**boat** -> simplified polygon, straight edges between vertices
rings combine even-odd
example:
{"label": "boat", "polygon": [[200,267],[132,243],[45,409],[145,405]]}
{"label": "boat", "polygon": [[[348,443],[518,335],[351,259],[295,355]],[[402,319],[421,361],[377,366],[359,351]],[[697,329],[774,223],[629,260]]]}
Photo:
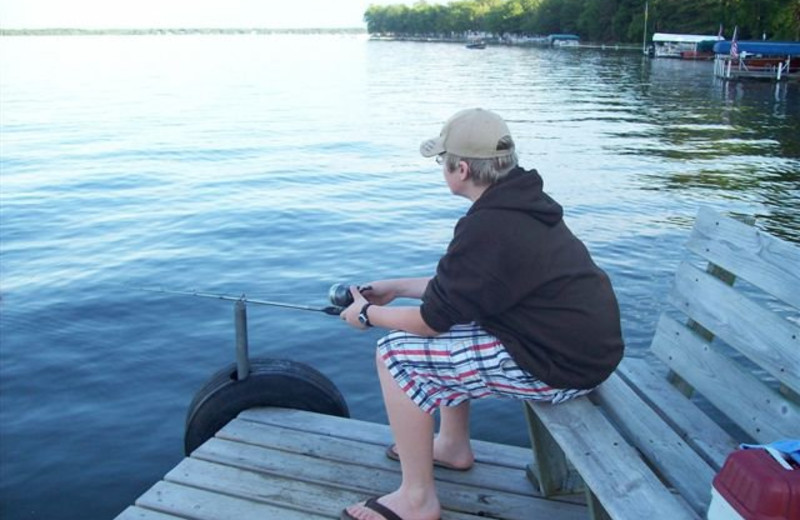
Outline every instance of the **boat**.
{"label": "boat", "polygon": [[548,36],[548,40],[551,46],[556,47],[574,47],[579,45],[579,36],[572,34],[551,34]]}
{"label": "boat", "polygon": [[736,41],[736,52],[731,52],[732,42],[722,41],[714,45],[715,60],[714,65],[714,75],[724,79],[763,79],[780,81],[789,79],[800,78],[800,42],[758,41]]}
{"label": "boat", "polygon": [[715,54],[713,48],[717,40],[705,40],[697,43],[695,49],[689,50],[681,51],[680,58],[686,60],[714,60]]}
{"label": "boat", "polygon": [[471,49],[485,49],[486,47],[486,43],[482,40],[477,40],[472,42],[471,42],[466,45],[466,48]]}
{"label": "boat", "polygon": [[[686,34],[654,33],[652,40],[653,44],[653,55],[657,58],[670,58],[697,59],[696,56],[700,56],[699,52],[704,52],[699,50],[703,42],[716,42],[724,40],[723,36],[715,35],[698,35]],[[709,48],[707,56],[710,60],[713,56]]]}

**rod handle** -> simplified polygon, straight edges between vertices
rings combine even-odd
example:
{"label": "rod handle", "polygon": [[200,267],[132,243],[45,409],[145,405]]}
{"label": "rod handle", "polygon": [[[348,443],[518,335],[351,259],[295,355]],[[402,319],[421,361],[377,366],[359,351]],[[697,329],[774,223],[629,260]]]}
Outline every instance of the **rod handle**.
{"label": "rod handle", "polygon": [[329,306],[319,309],[326,314],[334,316],[339,316],[341,313],[345,308],[346,307],[334,306]]}

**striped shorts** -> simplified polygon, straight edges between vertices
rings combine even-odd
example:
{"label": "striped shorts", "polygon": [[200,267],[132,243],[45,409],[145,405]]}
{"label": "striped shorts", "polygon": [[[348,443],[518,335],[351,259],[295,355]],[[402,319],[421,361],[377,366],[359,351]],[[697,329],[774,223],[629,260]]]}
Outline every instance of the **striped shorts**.
{"label": "striped shorts", "polygon": [[550,401],[555,404],[589,393],[592,389],[571,389],[553,388],[519,367],[499,340],[475,324],[457,325],[447,332],[435,337],[421,337],[401,331],[393,331],[378,341],[379,354],[394,379],[403,391],[424,411],[432,415],[439,406],[455,406],[466,400],[490,397],[506,397]]}

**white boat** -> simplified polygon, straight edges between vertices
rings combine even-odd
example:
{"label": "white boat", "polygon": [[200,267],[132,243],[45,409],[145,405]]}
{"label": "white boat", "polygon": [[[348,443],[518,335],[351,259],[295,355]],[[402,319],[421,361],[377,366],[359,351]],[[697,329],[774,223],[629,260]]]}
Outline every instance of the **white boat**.
{"label": "white boat", "polygon": [[579,36],[572,34],[550,34],[548,37],[548,41],[551,46],[556,47],[577,47],[579,44]]}
{"label": "white boat", "polygon": [[681,58],[684,53],[697,53],[697,47],[700,42],[725,40],[723,37],[716,35],[700,35],[682,34],[660,33],[654,33],[652,41],[654,50],[654,57],[673,58]]}

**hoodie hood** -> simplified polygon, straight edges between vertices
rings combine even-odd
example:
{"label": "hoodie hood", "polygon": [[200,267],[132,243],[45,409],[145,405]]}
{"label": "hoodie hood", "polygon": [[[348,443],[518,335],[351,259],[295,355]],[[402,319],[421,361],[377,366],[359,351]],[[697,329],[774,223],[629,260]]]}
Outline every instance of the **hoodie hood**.
{"label": "hoodie hood", "polygon": [[502,179],[488,188],[472,206],[467,213],[467,216],[477,211],[488,209],[495,209],[517,211],[525,213],[548,226],[554,226],[562,220],[563,210],[559,204],[543,191],[543,180],[535,169],[527,171],[520,167],[516,167]]}

